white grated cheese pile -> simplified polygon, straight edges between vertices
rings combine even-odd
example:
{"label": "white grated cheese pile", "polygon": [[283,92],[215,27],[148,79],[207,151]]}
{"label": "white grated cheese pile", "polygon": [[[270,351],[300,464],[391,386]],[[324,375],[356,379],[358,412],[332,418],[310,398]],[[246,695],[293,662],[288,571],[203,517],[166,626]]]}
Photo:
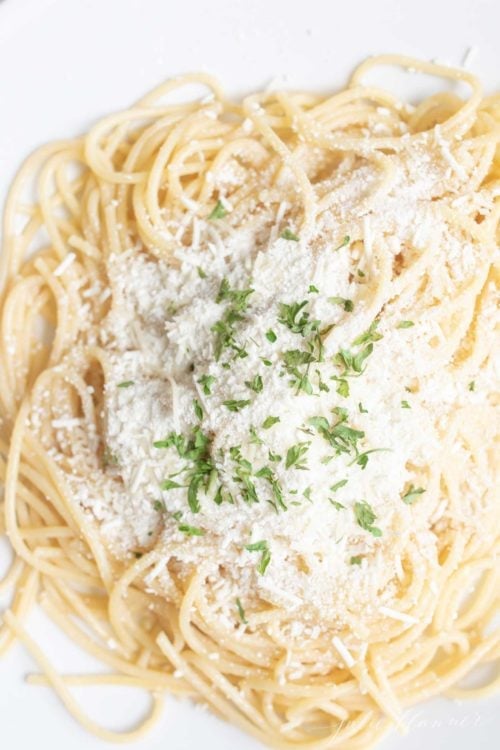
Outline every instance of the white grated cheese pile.
{"label": "white grated cheese pile", "polygon": [[[71,482],[76,500],[94,515],[111,550],[121,559],[157,546],[164,550],[164,560],[154,573],[168,591],[167,562],[174,560],[180,574],[202,569],[214,581],[213,594],[221,610],[233,610],[236,596],[249,608],[259,599],[287,609],[295,619],[357,628],[379,614],[399,618],[395,600],[409,549],[427,572],[438,567],[438,527],[451,512],[436,488],[427,487],[428,469],[443,451],[442,437],[457,406],[483,402],[494,378],[487,369],[475,375],[474,394],[449,366],[446,335],[428,299],[452,296],[464,279],[473,278],[478,261],[472,248],[435,207],[432,198],[443,197],[450,166],[431,159],[424,146],[394,162],[391,184],[369,212],[363,209],[365,195],[380,178],[375,167],[346,160],[323,190],[332,194],[332,208],[322,215],[313,239],[284,239],[286,205],[278,210],[280,225],[262,244],[262,222],[253,228],[234,230],[217,243],[210,242],[209,222],[197,222],[192,248],[178,247],[178,269],[138,251],[111,258],[109,270],[114,300],[100,340],[108,355],[105,392],[105,441],[108,466],[104,472],[94,472],[86,482]],[[425,301],[410,296],[384,300],[383,310],[374,309],[381,255],[395,268],[401,258],[413,261],[429,247],[437,250],[440,265],[427,284]],[[235,304],[230,291],[250,290],[233,330],[236,349],[225,347],[216,359],[217,332],[212,329]],[[190,508],[188,490],[195,462],[181,453],[198,434],[209,444],[201,460],[211,464],[201,479]],[[481,527],[482,515],[466,512],[492,479],[471,465],[469,492],[463,495],[463,522]],[[308,379],[300,384],[285,364],[288,351],[311,352],[315,360],[296,369]],[[355,376],[344,377],[340,350],[357,353],[371,348]],[[345,452],[338,454],[324,435],[335,428],[342,435],[342,425],[350,430]],[[283,306],[307,302],[287,327]],[[318,333],[322,333],[323,356],[318,356]],[[411,624],[412,617],[403,613],[398,620]],[[368,330],[364,342],[352,343]],[[222,287],[227,298],[216,301]],[[344,229],[352,239],[342,243]],[[465,450],[460,460],[471,461]]]}

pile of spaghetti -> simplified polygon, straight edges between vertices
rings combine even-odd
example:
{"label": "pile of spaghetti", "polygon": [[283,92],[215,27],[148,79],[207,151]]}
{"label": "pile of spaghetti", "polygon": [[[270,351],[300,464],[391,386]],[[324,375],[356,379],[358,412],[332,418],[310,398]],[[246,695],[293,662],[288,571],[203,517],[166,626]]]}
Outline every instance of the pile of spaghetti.
{"label": "pile of spaghetti", "polygon": [[[91,732],[111,741],[138,738],[159,718],[165,692],[205,701],[218,714],[275,748],[366,748],[399,722],[404,708],[438,694],[479,697],[499,688],[499,676],[474,689],[460,683],[477,667],[494,665],[500,655],[498,562],[500,516],[495,448],[498,400],[494,352],[497,324],[500,197],[500,96],[483,98],[479,81],[468,72],[386,55],[359,66],[346,89],[332,96],[264,91],[236,103],[225,98],[217,82],[203,75],[173,79],[127,110],[103,119],[86,136],[45,146],[26,160],[11,189],[5,211],[1,257],[0,402],[0,527],[13,549],[13,561],[0,585],[0,592],[13,592],[10,607],[0,614],[0,654],[19,638],[37,659],[43,673],[28,677],[34,684],[51,684],[77,720]],[[81,711],[70,691],[72,684],[140,686],[152,696],[152,712],[136,730],[118,733],[99,727]],[[60,675],[25,629],[25,622],[34,604],[109,670],[96,675]],[[469,88],[465,99],[450,89],[411,106],[362,81],[378,64],[412,68]],[[178,92],[193,85],[207,89],[202,98],[183,101]]]}

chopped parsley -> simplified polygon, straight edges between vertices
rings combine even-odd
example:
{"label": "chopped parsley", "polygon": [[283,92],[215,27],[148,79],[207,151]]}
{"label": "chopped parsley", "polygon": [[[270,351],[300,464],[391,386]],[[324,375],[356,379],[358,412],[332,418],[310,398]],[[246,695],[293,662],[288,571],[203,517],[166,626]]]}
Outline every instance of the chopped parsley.
{"label": "chopped parsley", "polygon": [[302,442],[290,447],[287,452],[285,464],[286,468],[294,468],[298,470],[307,470],[307,463],[303,460],[310,447],[311,442]]}
{"label": "chopped parsley", "polygon": [[242,498],[247,504],[251,504],[259,502],[259,500],[254,482],[251,479],[253,472],[253,467],[250,461],[249,461],[242,456],[240,446],[235,446],[230,448],[230,454],[231,458],[235,464],[235,472],[232,479],[239,484]]}
{"label": "chopped parsley", "polygon": [[203,418],[203,411],[201,406],[198,400],[194,398],[193,402],[193,406],[195,414],[196,417],[201,421]]}
{"label": "chopped parsley", "polygon": [[257,375],[250,381],[245,381],[245,385],[256,393],[261,393],[263,389],[263,381],[261,375]]}
{"label": "chopped parsley", "polygon": [[268,367],[272,366],[272,362],[269,359],[261,357],[262,358],[260,358],[264,365]]}
{"label": "chopped parsley", "polygon": [[173,489],[180,488],[184,485],[182,485],[170,479],[167,479],[160,484],[160,489],[164,491],[167,491]]}
{"label": "chopped parsley", "polygon": [[314,285],[309,285],[308,292],[311,293],[319,293],[319,289]]}
{"label": "chopped parsley", "polygon": [[357,458],[359,454],[357,445],[359,440],[365,436],[364,432],[351,427],[347,423],[348,415],[346,410],[340,407],[335,407],[334,412],[339,419],[331,426],[325,417],[313,417],[308,420],[308,424],[314,427],[318,432],[334,449],[336,455],[354,453]]}
{"label": "chopped parsley", "polygon": [[216,380],[215,376],[204,374],[198,379],[198,383],[202,385],[203,393],[206,395],[211,395],[212,391],[211,389]]}
{"label": "chopped parsley", "polygon": [[468,390],[472,392],[475,391],[475,381],[470,381],[470,383],[468,385]]}
{"label": "chopped parsley", "polygon": [[321,373],[319,369],[316,369],[315,372],[317,376],[318,380],[318,387],[320,392],[328,392],[331,390],[330,389],[326,383],[322,380]]}
{"label": "chopped parsley", "polygon": [[162,512],[166,514],[167,510],[165,503],[161,500],[155,500],[153,503],[153,509],[158,512]]}
{"label": "chopped parsley", "polygon": [[192,526],[185,524],[180,524],[177,529],[182,532],[188,536],[203,536],[205,533],[205,531],[197,527]]}
{"label": "chopped parsley", "polygon": [[329,297],[328,300],[330,303],[341,305],[346,312],[353,312],[354,308],[354,304],[352,300],[344,298],[337,296]]}
{"label": "chopped parsley", "polygon": [[126,380],[128,381],[125,381],[118,383],[117,387],[120,388],[127,388],[133,385],[134,385],[134,381],[130,380]]}
{"label": "chopped parsley", "polygon": [[347,379],[336,376],[332,376],[331,379],[337,382],[336,393],[345,398],[346,398],[350,395],[350,391],[349,384]]}
{"label": "chopped parsley", "polygon": [[353,565],[361,565],[363,558],[363,556],[352,556],[350,559],[350,564]]}
{"label": "chopped parsley", "polygon": [[425,489],[420,487],[416,487],[412,484],[410,484],[409,488],[402,497],[402,499],[405,504],[412,505],[417,499],[421,495],[426,491]]}
{"label": "chopped parsley", "polygon": [[330,492],[335,492],[339,489],[344,486],[348,483],[348,479],[342,479],[330,487]]}
{"label": "chopped parsley", "polygon": [[249,430],[250,434],[250,441],[248,441],[252,444],[259,445],[263,445],[263,441],[258,435],[256,431],[255,427],[251,426]]}
{"label": "chopped parsley", "polygon": [[358,405],[358,409],[360,413],[368,413],[368,410],[364,408],[362,402],[359,402]]}
{"label": "chopped parsley", "polygon": [[411,409],[411,407],[407,400],[402,400],[401,403],[401,408],[407,409]]}
{"label": "chopped parsley", "polygon": [[211,441],[209,437],[202,432],[201,428],[197,426],[189,438],[181,434],[171,432],[166,439],[154,442],[154,447],[162,449],[172,447],[176,449],[179,457],[187,461],[186,467],[179,473],[185,474],[188,481],[188,503],[192,513],[198,513],[200,509],[198,492],[201,485],[207,491],[217,473],[210,454]]}
{"label": "chopped parsley", "polygon": [[352,345],[357,346],[362,345],[366,343],[372,343],[380,340],[384,337],[376,330],[379,322],[376,318],[369,327],[368,329],[355,339],[353,340]]}
{"label": "chopped parsley", "polygon": [[260,561],[257,567],[258,574],[264,575],[269,564],[271,560],[271,554],[268,545],[267,541],[262,540],[245,546],[245,550],[252,552],[260,552],[262,553]]}
{"label": "chopped parsley", "polygon": [[370,533],[375,537],[379,537],[382,535],[382,531],[378,527],[372,526],[377,517],[370,505],[365,501],[355,502],[354,508],[354,512],[356,520],[359,526]]}
{"label": "chopped parsley", "polygon": [[285,228],[281,234],[280,237],[286,240],[297,242],[298,242],[300,238],[289,228]]}
{"label": "chopped parsley", "polygon": [[206,273],[201,267],[202,266],[198,266],[197,269],[198,276],[203,279],[207,278],[207,274]]}
{"label": "chopped parsley", "polygon": [[277,512],[281,509],[287,511],[287,507],[284,501],[283,492],[282,488],[269,466],[263,466],[255,475],[256,477],[266,479],[270,485],[273,497],[273,501],[271,503]]}
{"label": "chopped parsley", "polygon": [[219,304],[224,301],[229,301],[235,306],[238,311],[245,311],[249,304],[248,299],[254,291],[252,288],[240,290],[235,290],[230,288],[228,280],[223,278],[220,285],[216,300]]}
{"label": "chopped parsley", "polygon": [[239,598],[236,598],[236,604],[238,612],[240,619],[243,624],[248,624],[248,622],[246,618],[244,609]]}
{"label": "chopped parsley", "polygon": [[334,247],[334,252],[338,251],[349,244],[351,240],[350,236],[346,235],[343,239],[340,245],[338,245],[335,249]]}
{"label": "chopped parsley", "polygon": [[105,446],[103,453],[102,461],[104,467],[111,466],[115,466],[119,465],[119,458],[117,454],[112,452],[108,446]]}
{"label": "chopped parsley", "polygon": [[303,310],[308,303],[306,299],[305,301],[288,304],[283,303],[279,303],[279,314],[278,321],[283,325],[287,327],[293,332],[305,337],[318,330],[320,324],[319,320],[310,319],[310,314]]}
{"label": "chopped parsley", "polygon": [[[315,361],[314,355],[310,352],[299,350],[289,350],[284,352],[283,357],[286,372],[293,377],[290,381],[290,385],[299,391],[303,391],[309,395],[313,394],[313,388],[308,375],[310,364]],[[299,367],[303,365],[307,365],[305,372],[300,372]]]}
{"label": "chopped parsley", "polygon": [[227,300],[230,305],[221,319],[214,324],[211,329],[216,334],[216,338],[214,352],[216,361],[219,360],[223,350],[227,348],[232,349],[238,357],[242,358],[247,356],[248,354],[244,348],[239,346],[236,341],[236,324],[245,319],[243,314],[247,309],[249,302],[249,297],[253,293],[254,289],[235,290],[231,289],[226,278],[221,281],[219,290],[216,299],[217,304]]}
{"label": "chopped parsley", "polygon": [[398,323],[397,328],[400,329],[406,329],[414,326],[414,322],[410,320],[402,320]]}
{"label": "chopped parsley", "polygon": [[272,329],[269,329],[265,334],[266,338],[272,343],[274,343],[277,339],[277,337],[275,333]]}
{"label": "chopped parsley", "polygon": [[208,217],[209,220],[213,220],[222,218],[226,216],[228,212],[224,206],[221,200],[219,199],[216,204],[212,211]]}
{"label": "chopped parsley", "polygon": [[229,411],[236,412],[240,411],[252,402],[249,400],[224,400],[223,404]]}
{"label": "chopped parsley", "polygon": [[348,350],[341,348],[334,358],[335,363],[344,368],[342,375],[343,377],[359,375],[363,373],[363,367],[365,360],[373,353],[373,344],[370,343],[360,351],[355,354]]}
{"label": "chopped parsley", "polygon": [[280,422],[280,418],[275,416],[269,416],[263,421],[262,426],[263,429],[268,429],[272,427],[276,423]]}
{"label": "chopped parsley", "polygon": [[339,502],[330,498],[329,497],[329,501],[337,510],[341,510],[345,509],[345,506]]}
{"label": "chopped parsley", "polygon": [[369,455],[375,452],[383,452],[388,451],[391,449],[381,448],[376,449],[371,449],[357,455],[350,465],[354,464],[358,464],[363,469],[365,469],[368,462]]}

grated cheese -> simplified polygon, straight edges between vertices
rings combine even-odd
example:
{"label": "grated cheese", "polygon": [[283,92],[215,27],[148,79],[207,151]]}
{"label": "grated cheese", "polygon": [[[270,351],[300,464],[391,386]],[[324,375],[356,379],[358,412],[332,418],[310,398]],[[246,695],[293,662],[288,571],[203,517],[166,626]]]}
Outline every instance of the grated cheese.
{"label": "grated cheese", "polygon": [[[93,469],[85,482],[69,477],[75,499],[96,518],[109,547],[118,558],[155,545],[162,557],[146,578],[169,594],[174,590],[167,565],[173,560],[183,576],[201,568],[211,580],[210,595],[223,623],[234,623],[234,601],[238,596],[249,611],[260,601],[288,610],[292,619],[290,638],[318,638],[325,628],[350,633],[349,646],[363,661],[371,623],[379,623],[381,614],[411,625],[415,619],[394,609],[404,576],[403,564],[408,548],[414,550],[413,566],[428,577],[439,570],[439,532],[432,524],[447,522],[440,498],[427,493],[410,506],[401,499],[411,483],[419,485],[413,467],[430,467],[442,449],[442,438],[456,409],[472,397],[480,404],[491,374],[486,369],[476,376],[478,392],[468,395],[461,381],[447,369],[447,332],[431,306],[417,302],[412,287],[405,288],[404,268],[393,275],[385,309],[374,308],[369,284],[402,256],[424,267],[428,248],[438,248],[440,262],[427,282],[429,299],[448,297],[473,277],[482,259],[433,202],[447,192],[446,166],[429,157],[438,146],[443,157],[450,150],[437,129],[435,143],[425,135],[403,155],[395,155],[381,195],[375,193],[367,216],[365,196],[381,180],[377,166],[348,154],[324,184],[332,205],[319,216],[314,236],[291,241],[278,236],[293,221],[294,195],[283,190],[276,197],[266,185],[253,220],[238,228],[201,221],[189,214],[171,230],[179,246],[173,250],[176,267],[137,248],[109,259],[110,290],[95,290],[102,302],[113,292],[109,313],[98,335],[106,353],[103,444],[117,462],[102,471]],[[186,500],[185,460],[174,449],[153,447],[172,433],[190,436],[197,426],[210,437],[215,473],[235,502],[214,503],[215,487],[199,490],[200,513],[194,513]],[[283,353],[304,348],[305,338],[280,322],[280,305],[305,301],[310,319],[332,328],[324,340],[324,361],[310,367],[314,395],[292,388]],[[244,358],[216,357],[213,326],[222,319],[230,303],[215,301],[224,277],[232,290],[253,289],[234,337],[248,352]],[[349,426],[364,433],[359,450],[372,450],[365,468],[344,453],[327,460],[330,446],[308,420],[322,418],[333,424],[335,408],[347,409]],[[340,369],[334,357],[368,329],[379,311],[381,340],[376,341],[362,376],[350,379],[346,397],[337,392]],[[286,499],[287,510],[275,510],[271,482],[253,476],[260,502],[245,503],[230,449],[237,447],[255,471],[269,466]],[[464,490],[464,524],[480,524],[480,514],[469,512],[478,491],[491,480],[476,473],[470,490]],[[369,501],[380,537],[357,522],[356,502]],[[285,465],[289,449],[306,442],[305,469]],[[264,575],[258,571],[261,553],[245,547],[264,539],[271,556]],[[344,642],[336,636],[332,643],[348,668],[356,662]],[[70,430],[81,422],[61,416],[52,426]],[[179,244],[190,222],[193,229],[190,247]],[[250,401],[239,411],[230,411],[223,402]],[[201,528],[203,535],[188,536],[179,525]],[[164,490],[159,487],[168,477],[183,486]],[[263,387],[255,393],[247,384],[258,375]],[[200,384],[202,376],[213,378],[209,395]],[[347,233],[355,244],[334,251]],[[280,419],[266,430],[262,425],[270,415]],[[412,318],[415,325],[401,331],[397,324]],[[239,179],[227,166],[226,185]],[[484,316],[492,319],[495,307],[485,305]],[[319,390],[316,368],[329,391]],[[371,265],[365,280],[356,272]],[[476,211],[478,207],[466,201],[463,210]],[[201,419],[195,414],[194,399],[202,409]],[[352,312],[337,300],[351,300]],[[283,458],[272,463],[268,451]],[[419,390],[407,392],[415,379]],[[189,211],[200,208],[188,199]],[[347,480],[332,493],[331,486]],[[116,385],[131,380],[130,388]],[[276,342],[265,336],[273,330]]]}
{"label": "grated cheese", "polygon": [[339,654],[348,668],[352,668],[355,664],[355,660],[349,650],[338,636],[333,636],[332,643]]}

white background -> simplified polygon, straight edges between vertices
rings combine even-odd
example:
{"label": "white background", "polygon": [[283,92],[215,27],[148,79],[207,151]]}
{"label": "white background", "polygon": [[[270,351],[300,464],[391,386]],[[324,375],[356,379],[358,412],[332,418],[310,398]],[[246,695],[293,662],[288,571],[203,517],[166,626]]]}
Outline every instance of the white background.
{"label": "white background", "polygon": [[[498,38],[500,4],[495,0],[343,0],[127,0],[0,0],[0,202],[19,162],[35,146],[50,139],[72,135],[86,129],[97,117],[125,106],[169,75],[201,69],[217,75],[231,94],[244,93],[278,78],[282,86],[328,89],[341,85],[354,65],[369,54],[391,51],[459,64],[470,46],[477,48],[469,66],[483,78],[487,90],[500,89]],[[24,685],[21,677],[35,666],[21,648],[15,648],[0,665],[0,746],[6,750],[21,750],[40,746],[58,750],[100,750],[108,746],[88,736],[67,716],[49,690]],[[460,704],[440,700],[408,712],[409,735],[389,737],[380,747],[386,750],[494,749],[500,734],[500,699],[494,698],[481,703]],[[162,722],[147,739],[133,746],[139,750],[190,750],[198,747],[207,750],[257,750],[257,743],[191,705],[169,699]],[[131,725],[148,704],[146,698],[134,690],[74,691],[94,717],[113,729]],[[30,628],[62,671],[98,668],[90,659],[77,654],[37,612],[30,621]],[[405,85],[412,94],[425,90],[426,84],[410,76]],[[0,545],[0,569],[6,557]]]}

